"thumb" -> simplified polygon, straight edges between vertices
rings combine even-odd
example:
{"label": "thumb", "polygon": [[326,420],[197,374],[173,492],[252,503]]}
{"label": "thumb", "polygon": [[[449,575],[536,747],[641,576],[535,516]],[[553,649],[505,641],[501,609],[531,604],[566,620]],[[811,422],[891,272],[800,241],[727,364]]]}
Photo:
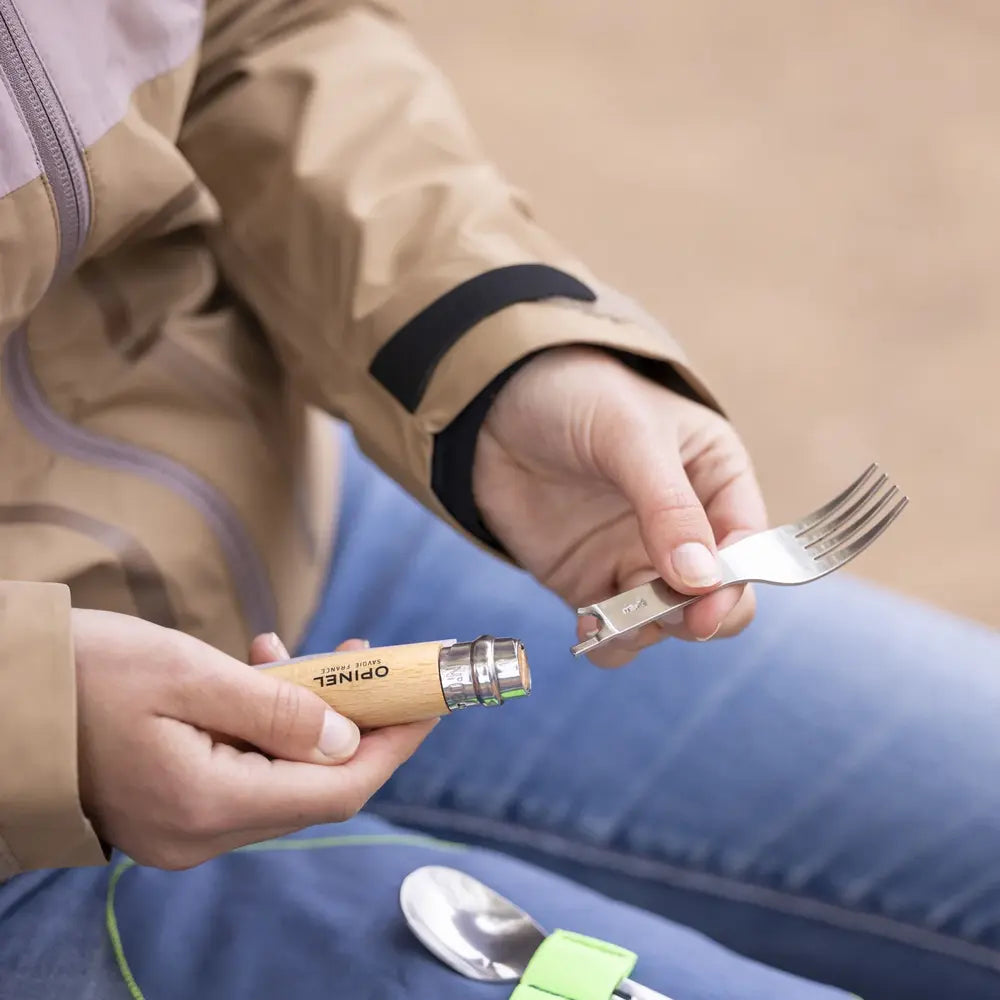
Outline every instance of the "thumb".
{"label": "thumb", "polygon": [[210,732],[223,734],[248,743],[275,757],[287,760],[321,764],[342,763],[354,756],[360,741],[360,733],[355,723],[331,709],[318,695],[302,686],[266,674],[226,657],[214,663],[211,670],[198,673],[196,693],[184,700],[184,711],[178,714],[178,718]]}
{"label": "thumb", "polygon": [[663,429],[640,427],[625,435],[618,436],[603,464],[634,510],[646,551],[655,569],[674,589],[687,594],[703,593],[713,589],[721,582],[713,531],[706,513],[686,473],[679,451],[668,438],[664,440]]}

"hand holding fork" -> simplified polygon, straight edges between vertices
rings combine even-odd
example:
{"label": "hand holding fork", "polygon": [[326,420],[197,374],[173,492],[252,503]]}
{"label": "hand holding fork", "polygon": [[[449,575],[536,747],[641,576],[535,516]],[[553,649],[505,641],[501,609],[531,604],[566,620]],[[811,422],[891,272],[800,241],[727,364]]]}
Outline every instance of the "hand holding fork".
{"label": "hand holding fork", "polygon": [[[841,494],[803,518],[747,537],[718,553],[723,587],[752,582],[796,586],[816,580],[844,566],[874,542],[900,514],[909,501],[884,473],[878,474],[878,464],[873,464]],[[660,578],[594,604],[577,609],[578,616],[592,615],[598,619],[598,629],[571,649],[575,656],[588,653],[651,622],[671,618],[705,595],[686,596],[672,589]]]}

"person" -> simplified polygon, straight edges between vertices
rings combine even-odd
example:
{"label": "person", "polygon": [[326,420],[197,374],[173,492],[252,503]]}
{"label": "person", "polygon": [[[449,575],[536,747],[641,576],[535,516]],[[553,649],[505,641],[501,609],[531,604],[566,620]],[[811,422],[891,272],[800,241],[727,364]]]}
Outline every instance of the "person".
{"label": "person", "polygon": [[[635,977],[679,1000],[820,1000],[854,990],[868,999],[990,996],[1000,981],[1000,903],[992,870],[1000,828],[997,635],[840,579],[762,595],[758,623],[751,589],[717,589],[717,550],[765,526],[765,511],[745,447],[673,339],[647,315],[598,280],[543,230],[479,148],[448,85],[385,6],[324,0],[208,0],[203,13],[192,0],[6,0],[0,7],[0,332],[2,346],[0,623],[0,998],[141,997],[497,996],[434,962],[405,931],[395,898],[403,875],[424,862],[459,865],[517,900],[543,922],[609,939],[639,954]],[[350,635],[384,645],[479,631],[524,638],[536,670],[536,693],[514,706],[363,734],[309,693],[247,668],[275,658],[331,648]],[[571,610],[658,575],[700,600],[672,628],[651,627],[594,661],[619,672],[593,670],[570,658]]]}

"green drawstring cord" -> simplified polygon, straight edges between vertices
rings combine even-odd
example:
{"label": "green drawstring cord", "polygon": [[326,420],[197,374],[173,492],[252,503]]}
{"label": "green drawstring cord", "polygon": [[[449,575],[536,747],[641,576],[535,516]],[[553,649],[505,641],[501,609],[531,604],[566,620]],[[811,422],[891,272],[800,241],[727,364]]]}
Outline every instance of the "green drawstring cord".
{"label": "green drawstring cord", "polygon": [[121,974],[133,1000],[145,1000],[144,996],[134,978],[124,953],[114,905],[115,896],[117,885],[123,873],[135,864],[132,860],[127,858],[117,864],[112,872],[107,889],[105,909],[105,921],[114,956]]}
{"label": "green drawstring cord", "polygon": [[446,850],[466,850],[466,845],[415,834],[386,834],[382,835],[352,835],[311,838],[283,838],[255,843],[237,849],[232,853],[244,853],[260,851],[295,850],[350,846],[420,846]]}
{"label": "green drawstring cord", "polygon": [[[421,846],[444,850],[465,850],[464,845],[418,835],[356,835],[309,838],[286,838],[266,841],[241,847],[232,853],[290,850],[303,850],[353,846]],[[134,977],[124,952],[114,904],[118,882],[126,871],[137,866],[133,860],[125,858],[116,865],[111,874],[106,894],[105,918],[107,932],[118,968],[133,1000],[146,1000]],[[555,939],[564,948],[568,942],[578,947],[584,944],[591,950],[591,955],[603,953],[602,957],[615,959],[628,967],[618,978],[628,975],[635,960],[634,954],[615,946],[566,932],[557,932],[547,940]],[[538,978],[544,982],[552,972],[552,967],[543,955],[539,955],[540,963],[534,969],[545,973]],[[531,977],[515,990],[523,990],[526,997],[530,997],[541,983],[529,985]],[[849,995],[855,1000],[862,1000],[855,995]]]}
{"label": "green drawstring cord", "polygon": [[[355,835],[308,838],[285,838],[266,841],[239,848],[234,853],[291,850],[305,850],[355,846],[419,846],[452,851],[465,849],[464,845],[419,835],[387,834],[383,835]],[[118,883],[125,872],[137,865],[131,858],[124,858],[113,868],[107,887],[105,909],[105,923],[114,956],[120,972],[133,1000],[146,1000],[134,977],[125,955],[115,909],[115,900]]]}

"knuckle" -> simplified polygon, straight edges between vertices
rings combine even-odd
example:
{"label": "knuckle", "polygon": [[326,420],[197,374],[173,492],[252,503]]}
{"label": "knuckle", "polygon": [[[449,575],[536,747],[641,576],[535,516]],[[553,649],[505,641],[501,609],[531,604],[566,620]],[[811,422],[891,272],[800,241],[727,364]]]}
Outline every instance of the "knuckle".
{"label": "knuckle", "polygon": [[726,447],[721,445],[712,449],[706,457],[706,467],[713,481],[720,484],[722,488],[752,473],[752,468],[748,453],[734,436],[735,443],[739,447]]}
{"label": "knuckle", "polygon": [[672,518],[689,514],[702,514],[702,506],[697,496],[691,488],[685,485],[671,485],[661,489],[653,506],[653,514],[660,516],[668,516]]}
{"label": "knuckle", "polygon": [[695,493],[689,487],[677,486],[666,489],[660,494],[648,515],[655,526],[668,528],[671,532],[685,535],[700,534],[706,529],[707,519],[703,506]]}
{"label": "knuckle", "polygon": [[273,746],[279,746],[287,743],[296,735],[301,717],[301,703],[299,692],[292,684],[283,682],[277,685],[271,703],[267,734]]}
{"label": "knuckle", "polygon": [[737,480],[747,477],[754,478],[754,471],[750,456],[743,442],[733,427],[721,417],[716,417],[718,423],[709,428],[704,436],[698,438],[691,453],[686,459],[697,482],[702,483],[713,492],[719,492]]}
{"label": "knuckle", "polygon": [[720,445],[710,451],[707,457],[708,467],[716,479],[725,482],[729,482],[748,473],[751,467],[748,453],[741,447],[727,447]]}

